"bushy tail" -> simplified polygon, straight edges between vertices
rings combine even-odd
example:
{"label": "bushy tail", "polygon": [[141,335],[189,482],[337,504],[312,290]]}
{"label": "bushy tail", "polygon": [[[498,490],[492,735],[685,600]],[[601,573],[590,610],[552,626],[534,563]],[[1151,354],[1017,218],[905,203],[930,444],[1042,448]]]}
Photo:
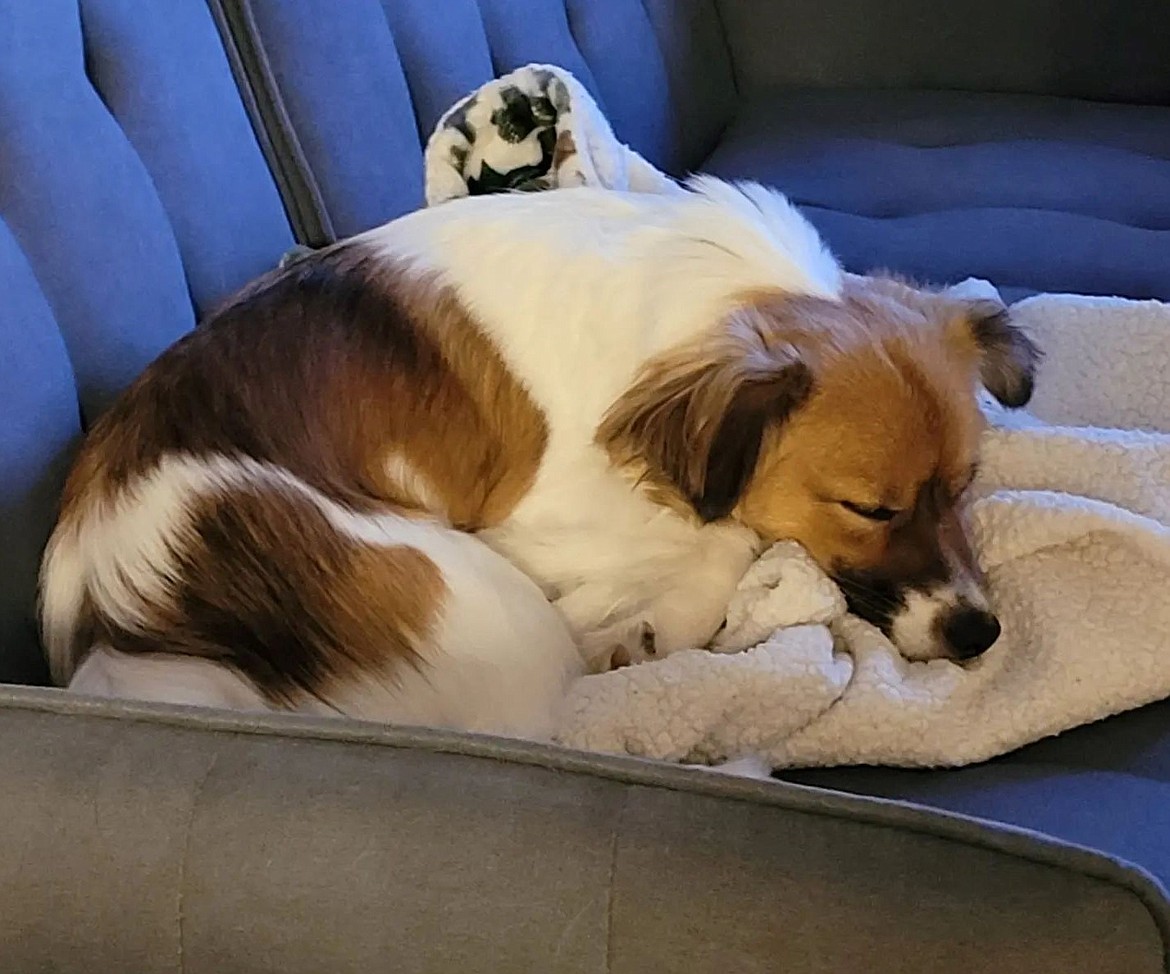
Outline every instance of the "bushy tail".
{"label": "bushy tail", "polygon": [[150,613],[150,607],[164,601],[174,570],[174,542],[189,519],[189,503],[224,474],[225,461],[199,462],[186,458],[170,456],[128,490],[112,491],[94,482],[84,491],[74,491],[46,548],[40,575],[40,630],[53,681],[65,686],[93,645],[102,618],[133,627]]}

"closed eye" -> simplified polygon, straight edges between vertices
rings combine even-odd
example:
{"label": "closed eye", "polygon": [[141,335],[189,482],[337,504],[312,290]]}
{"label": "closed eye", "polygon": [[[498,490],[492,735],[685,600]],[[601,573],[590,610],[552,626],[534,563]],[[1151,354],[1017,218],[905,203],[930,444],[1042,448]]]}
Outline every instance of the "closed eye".
{"label": "closed eye", "polygon": [[878,506],[874,507],[843,500],[841,506],[853,513],[866,519],[879,522],[886,522],[891,521],[899,515],[901,511],[885,506]]}

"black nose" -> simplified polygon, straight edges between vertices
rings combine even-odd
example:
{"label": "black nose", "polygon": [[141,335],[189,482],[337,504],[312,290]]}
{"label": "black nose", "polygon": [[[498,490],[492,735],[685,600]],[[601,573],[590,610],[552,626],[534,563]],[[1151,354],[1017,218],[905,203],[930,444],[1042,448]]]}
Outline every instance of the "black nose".
{"label": "black nose", "polygon": [[943,637],[957,659],[970,659],[980,655],[990,648],[999,638],[1001,631],[1000,623],[994,615],[984,610],[967,606],[963,606],[950,611],[943,622],[942,631]]}

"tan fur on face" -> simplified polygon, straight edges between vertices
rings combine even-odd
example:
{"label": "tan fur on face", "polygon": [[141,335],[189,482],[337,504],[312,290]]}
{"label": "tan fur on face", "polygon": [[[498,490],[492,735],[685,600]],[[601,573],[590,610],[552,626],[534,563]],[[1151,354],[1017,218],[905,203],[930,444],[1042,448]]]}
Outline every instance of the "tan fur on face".
{"label": "tan fur on face", "polygon": [[[705,521],[731,516],[767,540],[796,539],[831,573],[859,573],[890,586],[926,586],[975,575],[974,561],[961,526],[960,497],[972,478],[983,420],[975,395],[980,378],[993,377],[993,391],[1004,401],[1027,398],[1036,349],[1006,323],[1001,306],[957,300],[916,289],[896,279],[849,277],[839,301],[770,291],[746,294],[705,339],[650,360],[630,390],[615,403],[596,434],[614,462],[642,480],[658,499]],[[891,515],[888,521],[864,516],[859,511]]]}
{"label": "tan fur on face", "polygon": [[754,306],[797,346],[814,377],[814,392],[780,429],[770,428],[757,468],[737,508],[736,516],[767,539],[797,539],[837,582],[852,611],[881,627],[910,659],[969,658],[986,650],[999,635],[999,626],[987,603],[964,523],[963,495],[974,474],[982,416],[975,393],[980,380],[1004,405],[1019,406],[1030,396],[1037,351],[1028,339],[1011,326],[1001,305],[957,301],[912,289],[896,280],[851,278],[839,302],[756,295]]}
{"label": "tan fur on face", "polygon": [[[933,503],[937,517],[951,508],[971,476],[983,422],[975,397],[979,359],[972,346],[958,342],[948,320],[931,317],[932,308],[888,298],[880,286],[872,292],[853,286],[839,303],[777,296],[771,302],[757,299],[759,309],[782,331],[799,331],[798,343],[814,374],[814,392],[781,429],[771,431],[756,472],[736,511],[742,520],[767,538],[796,538],[828,571],[881,569],[909,577],[928,567],[896,563],[930,555],[929,523],[902,535],[915,535],[904,554],[891,545],[891,536],[913,518],[919,504]],[[874,521],[858,515],[846,506],[904,512],[889,522]]]}

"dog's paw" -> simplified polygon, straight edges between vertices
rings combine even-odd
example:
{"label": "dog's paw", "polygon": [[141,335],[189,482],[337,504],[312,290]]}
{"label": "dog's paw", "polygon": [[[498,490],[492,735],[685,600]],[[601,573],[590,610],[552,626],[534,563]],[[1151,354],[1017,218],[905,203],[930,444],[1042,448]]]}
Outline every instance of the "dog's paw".
{"label": "dog's paw", "polygon": [[645,618],[636,617],[618,622],[584,635],[581,640],[582,653],[590,673],[606,672],[654,659],[657,655],[656,633],[653,625]]}

